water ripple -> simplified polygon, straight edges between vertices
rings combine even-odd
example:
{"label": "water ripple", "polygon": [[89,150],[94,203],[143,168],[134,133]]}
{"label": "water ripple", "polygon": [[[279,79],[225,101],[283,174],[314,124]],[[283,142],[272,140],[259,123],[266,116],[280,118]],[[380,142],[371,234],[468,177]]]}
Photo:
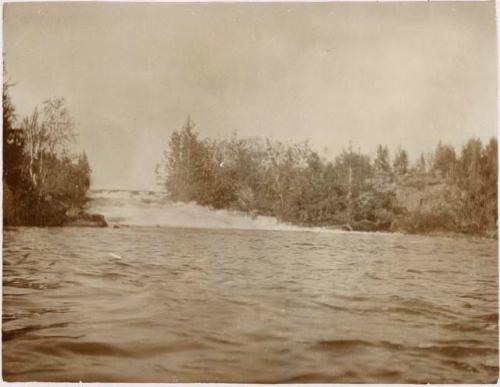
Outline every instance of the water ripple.
{"label": "water ripple", "polygon": [[4,379],[12,381],[158,382],[319,383],[492,383],[498,378],[498,295],[497,246],[494,241],[380,234],[316,233],[292,231],[197,229],[122,227],[118,229],[72,229],[12,228],[4,231],[3,361]]}

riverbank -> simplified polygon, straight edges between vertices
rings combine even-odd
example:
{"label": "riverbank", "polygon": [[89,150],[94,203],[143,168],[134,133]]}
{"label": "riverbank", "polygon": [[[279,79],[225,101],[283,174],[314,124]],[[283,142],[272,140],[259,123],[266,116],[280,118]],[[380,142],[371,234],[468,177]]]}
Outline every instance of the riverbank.
{"label": "riverbank", "polygon": [[352,224],[347,223],[345,224],[341,224],[321,226],[304,224],[299,224],[298,226],[312,229],[318,227],[322,227],[328,230],[335,230],[353,232],[393,233],[397,233],[407,235],[436,236],[437,237],[451,237],[449,238],[463,237],[475,239],[485,239],[498,240],[498,230],[488,230],[481,233],[438,230],[426,231],[421,230],[419,231],[414,231],[404,228],[391,227],[389,228],[377,228],[376,225],[370,222],[355,222]]}
{"label": "riverbank", "polygon": [[[232,208],[222,209],[207,205],[203,206],[194,202],[185,203],[170,200],[167,193],[161,192],[118,190],[91,190],[86,208],[89,212],[103,214],[110,225],[127,226],[171,227],[188,228],[227,229],[278,230],[294,230],[319,228],[335,230],[368,232],[401,233],[412,235],[475,235],[480,238],[485,236],[489,238],[496,238],[496,229],[490,228],[483,232],[476,232],[478,228],[470,227],[457,228],[458,224],[451,223],[447,225],[442,222],[433,221],[431,229],[429,216],[421,214],[417,218],[427,219],[427,223],[414,223],[415,214],[406,209],[405,214],[394,216],[377,212],[378,217],[374,220],[362,219],[350,219],[347,212],[338,212],[336,218],[323,222],[312,221],[306,222],[296,222],[279,218],[272,213],[247,209]],[[438,203],[435,199],[429,198],[430,202]],[[428,205],[426,200],[422,205]]]}
{"label": "riverbank", "polygon": [[318,227],[340,226],[347,230],[365,231],[403,232],[408,234],[449,233],[480,235],[492,235],[497,228],[497,140],[493,138],[485,144],[473,138],[466,142],[458,153],[453,147],[439,143],[426,157],[422,156],[411,165],[407,153],[401,149],[397,149],[391,161],[388,148],[379,144],[375,157],[348,149],[343,151],[336,157],[321,156],[307,144],[286,144],[266,139],[240,139],[235,136],[224,140],[202,139],[194,130],[194,125],[189,119],[183,128],[173,132],[166,151],[168,155],[163,164],[163,173],[158,174],[171,201],[178,202],[193,202],[209,208],[241,211],[251,215],[273,217],[283,224]]}
{"label": "riverbank", "polygon": [[[498,239],[498,230],[495,223],[483,216],[479,217],[476,210],[468,206],[467,194],[466,190],[458,186],[455,181],[430,174],[412,172],[401,176],[385,176],[371,178],[368,183],[371,187],[349,202],[339,201],[338,209],[331,215],[320,220],[323,216],[311,217],[301,220],[271,211],[258,212],[251,207],[240,206],[236,203],[235,210],[246,212],[252,216],[274,216],[279,220],[288,224],[304,227],[322,227],[347,231],[380,232],[396,232],[410,235],[463,236],[472,236],[480,238]],[[496,205],[492,199],[488,204],[496,214]],[[471,214],[465,216],[466,211]]]}
{"label": "riverbank", "polygon": [[108,225],[103,215],[88,212],[85,207],[86,201],[81,201],[77,203],[72,203],[55,198],[50,195],[40,197],[21,192],[16,194],[4,183],[3,190],[3,226],[12,226],[65,227],[107,227]]}
{"label": "riverbank", "polygon": [[60,226],[82,226],[103,227],[107,225],[105,219],[100,215],[88,213],[85,209],[88,198],[87,194],[90,187],[91,169],[85,152],[76,152],[74,121],[65,105],[65,98],[50,98],[35,107],[32,114],[17,122],[13,113],[15,109],[9,99],[8,88],[4,82],[3,159],[3,226],[37,226],[41,227]]}

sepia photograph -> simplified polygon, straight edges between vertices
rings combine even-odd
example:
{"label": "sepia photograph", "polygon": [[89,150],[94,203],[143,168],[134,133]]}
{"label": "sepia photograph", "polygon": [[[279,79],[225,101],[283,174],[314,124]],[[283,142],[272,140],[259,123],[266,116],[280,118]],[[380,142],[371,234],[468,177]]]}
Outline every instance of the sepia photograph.
{"label": "sepia photograph", "polygon": [[497,135],[497,34],[495,1],[360,2],[7,2],[3,4],[2,379],[7,382],[197,383],[301,384],[305,383],[494,384],[499,380],[498,156]]}

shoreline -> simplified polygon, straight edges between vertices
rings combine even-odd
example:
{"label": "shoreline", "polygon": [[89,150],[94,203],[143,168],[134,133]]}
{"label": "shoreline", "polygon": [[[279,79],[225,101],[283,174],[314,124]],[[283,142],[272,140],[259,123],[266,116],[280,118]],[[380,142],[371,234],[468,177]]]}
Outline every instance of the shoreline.
{"label": "shoreline", "polygon": [[320,224],[312,222],[285,222],[272,214],[258,213],[235,208],[217,209],[210,206],[199,206],[215,212],[222,210],[227,211],[233,214],[251,218],[268,217],[274,218],[278,225],[283,225],[283,229],[276,228],[258,227],[253,228],[243,227],[210,227],[182,226],[154,224],[149,225],[117,224],[109,223],[103,214],[91,212],[87,204],[93,198],[87,198],[85,205],[68,207],[53,201],[48,206],[52,208],[62,206],[58,212],[40,222],[12,222],[4,223],[4,228],[17,227],[82,227],[103,228],[108,227],[112,228],[133,227],[154,227],[206,229],[283,231],[307,231],[311,232],[318,231],[322,232],[335,231],[346,233],[376,233],[443,237],[458,238],[487,239],[498,240],[498,230],[488,230],[481,232],[464,232],[449,230],[416,231],[403,226],[399,221],[400,217],[393,219],[391,223],[364,219],[356,221],[331,224]]}
{"label": "shoreline", "polygon": [[[279,232],[333,232],[337,231],[347,234],[378,234],[412,236],[416,236],[446,238],[459,238],[477,240],[498,240],[498,231],[482,234],[477,234],[442,231],[434,231],[422,233],[402,231],[378,230],[369,231],[363,230],[346,230],[341,227],[331,226],[323,227],[286,224],[293,227],[301,227],[294,229],[277,229],[255,228],[244,228],[212,227],[181,226],[169,225],[139,225],[117,224],[108,224],[104,217],[105,225],[101,225],[96,222],[82,221],[74,221],[59,225],[4,225],[2,230],[6,231],[21,228],[104,228],[108,229],[135,228],[148,228],[159,229],[159,228],[199,230],[221,230],[226,231],[230,230],[239,231],[256,231]],[[93,216],[102,216],[98,214],[90,214]]]}

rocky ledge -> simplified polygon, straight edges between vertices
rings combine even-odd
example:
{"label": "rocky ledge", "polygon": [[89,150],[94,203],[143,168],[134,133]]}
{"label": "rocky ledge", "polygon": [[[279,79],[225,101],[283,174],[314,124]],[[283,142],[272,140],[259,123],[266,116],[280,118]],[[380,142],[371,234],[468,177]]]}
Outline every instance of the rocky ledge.
{"label": "rocky ledge", "polygon": [[103,215],[97,214],[88,213],[82,210],[72,209],[66,212],[66,218],[63,226],[74,227],[107,227],[108,225]]}

